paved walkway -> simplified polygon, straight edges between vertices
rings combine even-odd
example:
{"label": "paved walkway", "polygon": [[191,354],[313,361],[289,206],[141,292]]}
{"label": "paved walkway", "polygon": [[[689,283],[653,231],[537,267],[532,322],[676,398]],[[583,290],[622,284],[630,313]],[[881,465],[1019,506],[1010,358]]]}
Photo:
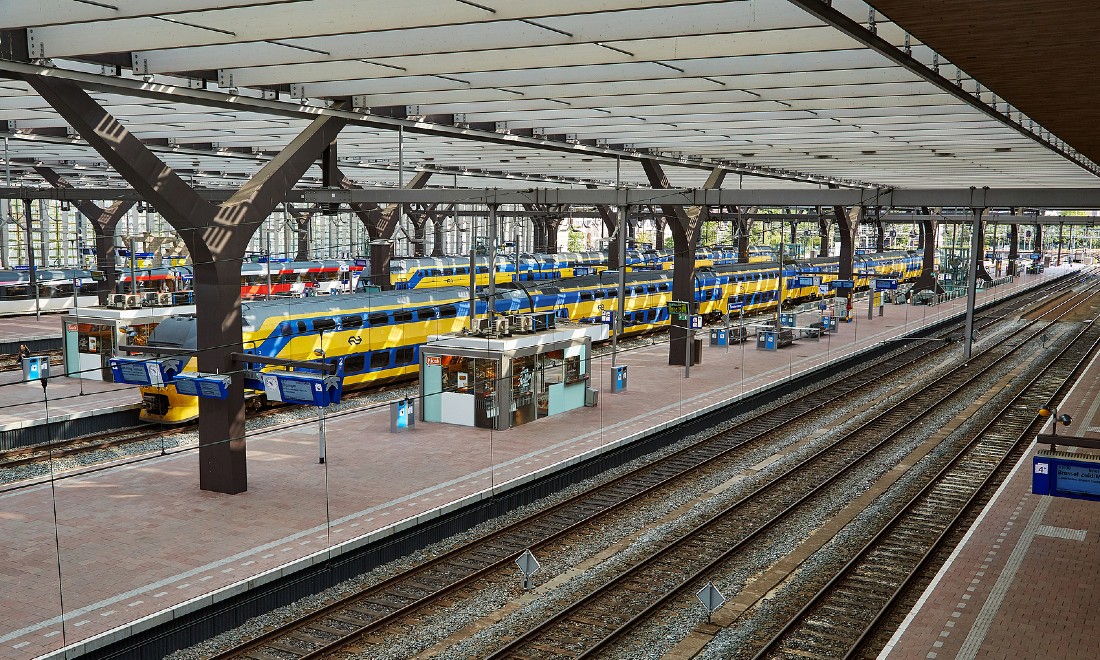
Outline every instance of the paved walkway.
{"label": "paved walkway", "polygon": [[[610,395],[611,359],[593,361],[593,386],[602,389],[599,407],[579,409],[504,432],[422,423],[402,434],[388,433],[388,409],[327,415],[327,463],[318,465],[318,426],[309,415],[300,427],[249,435],[249,491],[232,497],[197,490],[197,451],[145,458],[123,466],[0,491],[0,658],[32,658],[68,647],[91,649],[339,553],[390,535],[487,496],[495,489],[519,484],[721,405],[780,380],[864,350],[943,317],[962,314],[965,304],[959,300],[935,307],[886,305],[884,316],[867,319],[866,305],[832,337],[800,341],[777,352],[757,351],[754,346],[707,347],[702,361],[685,379],[683,369],[667,365],[667,343],[624,352],[618,360],[630,368],[629,391]],[[1053,268],[1044,275],[1019,279],[1010,288],[1033,285],[1057,273]],[[1006,287],[980,294],[984,300],[1005,295]]]}

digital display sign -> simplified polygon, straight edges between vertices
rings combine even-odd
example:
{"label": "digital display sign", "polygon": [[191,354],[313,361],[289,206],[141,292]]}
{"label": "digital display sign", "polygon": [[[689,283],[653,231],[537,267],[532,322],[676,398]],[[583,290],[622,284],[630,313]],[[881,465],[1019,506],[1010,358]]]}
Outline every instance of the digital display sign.
{"label": "digital display sign", "polygon": [[210,381],[197,381],[199,396],[214,398],[222,398],[226,395],[218,383]]}
{"label": "digital display sign", "polygon": [[1077,464],[1057,463],[1056,468],[1056,490],[1060,493],[1066,493],[1096,496],[1100,496],[1100,465],[1092,466]]}
{"label": "digital display sign", "polygon": [[198,396],[197,385],[196,381],[190,378],[179,378],[174,381],[174,384],[178,393],[190,396]]}
{"label": "digital display sign", "polygon": [[150,385],[151,381],[146,367],[146,363],[142,362],[124,362],[120,361],[117,365],[118,370],[122,377],[123,382],[129,384],[137,384]]}
{"label": "digital display sign", "polygon": [[314,384],[320,385],[321,384],[308,381],[282,378],[279,383],[284,401],[289,402],[314,403],[314,396],[312,388]]}

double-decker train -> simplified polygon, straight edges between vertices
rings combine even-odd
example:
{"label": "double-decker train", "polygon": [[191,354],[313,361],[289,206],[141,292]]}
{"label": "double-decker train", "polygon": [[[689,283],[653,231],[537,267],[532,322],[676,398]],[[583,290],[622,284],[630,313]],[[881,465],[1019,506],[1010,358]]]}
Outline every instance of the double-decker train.
{"label": "double-decker train", "polygon": [[[351,389],[412,377],[418,367],[418,350],[430,335],[460,332],[467,324],[471,296],[468,287],[450,286],[307,298],[293,301],[258,301],[242,303],[242,336],[245,353],[303,361],[322,354],[328,359],[343,358],[344,388]],[[712,319],[720,318],[731,302],[741,304],[745,313],[763,312],[776,308],[782,276],[784,303],[813,299],[820,295],[817,284],[803,285],[799,278],[812,273],[826,283],[836,278],[839,267],[835,257],[784,262],[781,275],[778,262],[710,266],[696,270],[694,280],[696,312]],[[604,272],[565,279],[500,284],[493,307],[497,314],[548,312],[575,322],[599,322],[602,312],[617,307],[617,274]],[[667,328],[669,321],[667,305],[672,298],[673,272],[664,269],[626,273],[623,315],[624,335],[651,332]],[[857,258],[855,288],[867,288],[872,276],[891,276],[908,282],[921,274],[922,254],[909,252],[887,252]],[[173,386],[143,388],[143,421],[180,424],[198,415],[197,398],[178,394]],[[163,321],[150,335],[148,345],[196,350],[195,315],[179,315]],[[475,313],[482,316],[488,310],[484,291],[477,296]],[[196,370],[194,358],[185,370]]]}
{"label": "double-decker train", "polygon": [[75,286],[77,294],[86,302],[92,302],[93,298],[87,298],[90,292],[94,293],[97,284],[93,279],[89,271],[73,269],[58,268],[56,269],[35,269],[35,276],[38,288],[38,298],[37,303],[34,289],[31,285],[29,269],[7,270],[0,271],[0,315],[32,314],[38,309],[45,311],[56,311],[72,306]]}

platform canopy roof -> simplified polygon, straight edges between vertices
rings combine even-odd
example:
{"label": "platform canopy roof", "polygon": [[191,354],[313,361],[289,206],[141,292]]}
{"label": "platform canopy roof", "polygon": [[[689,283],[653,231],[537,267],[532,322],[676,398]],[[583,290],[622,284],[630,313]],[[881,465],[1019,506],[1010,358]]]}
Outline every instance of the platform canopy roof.
{"label": "platform canopy roof", "polygon": [[[379,0],[0,0],[0,121],[14,185],[42,183],[30,165],[50,166],[79,185],[125,185],[21,77],[31,73],[75,79],[170,165],[203,186],[239,185],[319,113],[345,112],[355,120],[339,136],[338,151],[345,174],[367,186],[398,182],[399,128],[404,181],[416,170],[433,169],[432,185],[522,187],[541,180],[554,185],[649,186],[638,159],[658,158],[674,187],[699,187],[715,166],[730,169],[724,187],[1099,187],[1095,119],[1087,128],[1072,123],[1073,104],[1061,101],[1052,112],[1039,101],[1046,76],[1015,84],[1014,43],[986,38],[987,13],[1030,30],[1056,11],[1030,12],[1048,3],[1015,0],[1010,22],[1004,3],[944,2],[971,6],[973,21],[938,21],[928,3],[875,0],[876,8],[903,13],[912,35],[861,0],[662,1],[658,0],[419,0],[402,3]],[[1076,17],[1078,28],[1100,24],[1096,6]],[[1064,54],[1086,68],[1089,56],[1076,44]],[[319,185],[320,169],[312,168],[302,185]],[[934,36],[938,54],[918,38],[926,31]],[[1053,35],[1040,30],[1035,40],[1050,48]],[[998,61],[986,61],[982,51],[998,53]]]}

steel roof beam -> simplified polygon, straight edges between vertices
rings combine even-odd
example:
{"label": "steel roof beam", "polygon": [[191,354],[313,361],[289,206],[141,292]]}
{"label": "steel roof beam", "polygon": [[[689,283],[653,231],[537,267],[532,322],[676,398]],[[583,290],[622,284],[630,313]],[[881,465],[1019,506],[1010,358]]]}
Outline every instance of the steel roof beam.
{"label": "steel roof beam", "polygon": [[[627,190],[564,188],[490,189],[484,188],[428,188],[420,190],[403,190],[391,187],[365,187],[353,190],[295,189],[286,192],[282,201],[328,203],[504,204],[623,205],[650,205],[723,206],[784,208],[840,205],[851,206],[879,206],[895,208],[946,207],[965,208],[970,200],[983,200],[986,208],[1100,209],[1100,188],[927,188],[866,190],[852,189],[776,188],[742,189],[631,189]],[[0,187],[0,199],[141,200],[140,194],[132,189],[107,187],[63,189],[16,187]],[[227,200],[235,191],[228,189],[196,188],[195,192],[205,200],[215,202]],[[1086,224],[1100,222],[1100,217],[1063,216],[1068,224],[1074,217]],[[898,221],[921,217],[897,214]],[[1030,215],[1017,216],[1021,222],[1030,222]],[[1047,216],[1035,216],[1038,222]]]}
{"label": "steel roof beam", "polygon": [[805,11],[911,72],[962,102],[1048,148],[1069,161],[1095,175],[1100,175],[1100,166],[1078,153],[1071,153],[1057,144],[1041,137],[1008,116],[999,112],[943,76],[939,72],[928,67],[907,52],[896,47],[888,41],[833,7],[830,2],[819,0],[787,0]]}
{"label": "steel roof beam", "polygon": [[711,160],[668,157],[544,139],[451,126],[436,125],[404,119],[381,117],[353,111],[294,104],[273,100],[126,78],[105,76],[0,59],[0,70],[18,78],[29,76],[70,80],[85,88],[129,96],[254,112],[269,115],[311,120],[319,116],[330,116],[342,118],[352,125],[391,130],[403,128],[406,132],[454,139],[469,140],[526,148],[637,161],[648,160],[673,166],[712,170],[718,168],[746,175],[808,183],[832,183],[844,187],[874,187],[866,182],[849,181],[833,177]]}

